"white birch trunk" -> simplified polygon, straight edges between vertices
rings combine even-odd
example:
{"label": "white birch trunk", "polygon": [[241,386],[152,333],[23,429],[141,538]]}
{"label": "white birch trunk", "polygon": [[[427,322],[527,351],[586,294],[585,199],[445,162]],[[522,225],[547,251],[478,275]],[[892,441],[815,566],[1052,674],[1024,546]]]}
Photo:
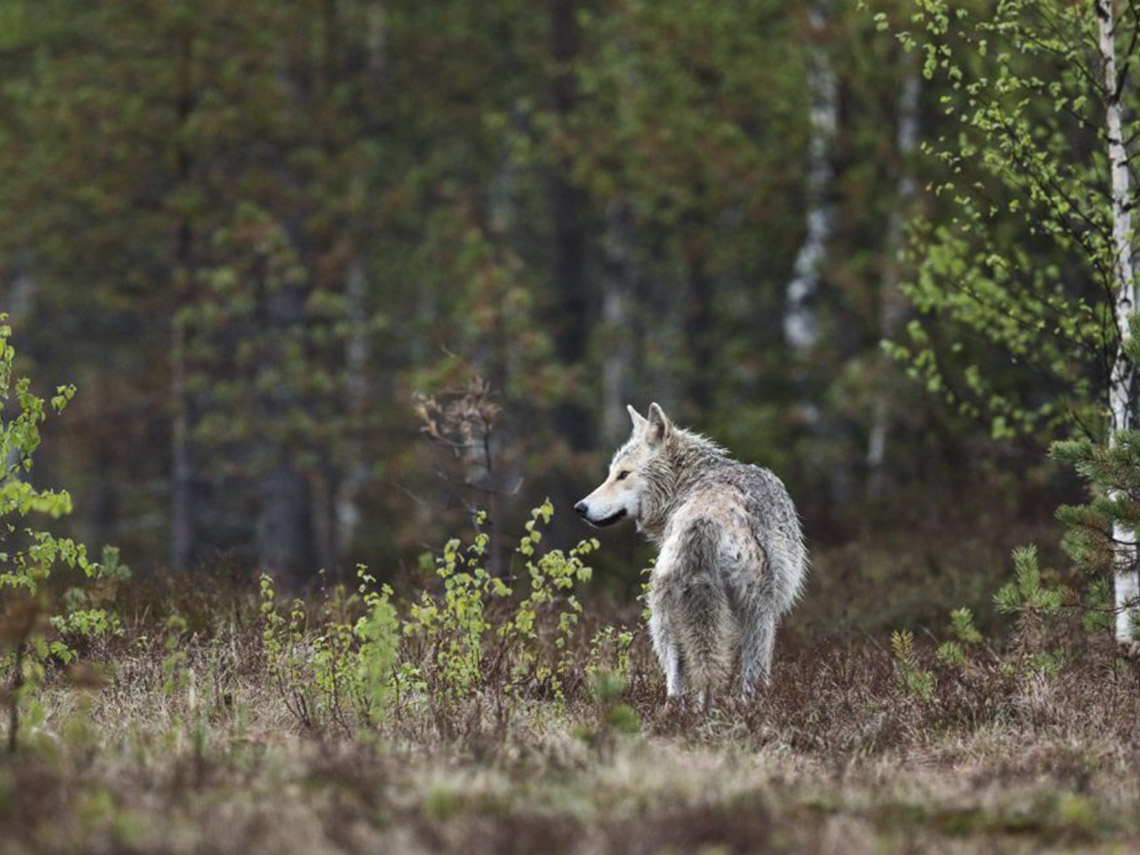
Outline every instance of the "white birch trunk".
{"label": "white birch trunk", "polygon": [[30,316],[35,303],[36,291],[36,280],[33,275],[33,255],[31,250],[25,246],[16,251],[13,265],[16,272],[11,281],[5,300],[6,305],[5,310],[9,315],[12,325],[19,326]]}
{"label": "white birch trunk", "polygon": [[[1124,345],[1129,340],[1128,318],[1138,305],[1132,262],[1132,231],[1128,161],[1122,129],[1122,106],[1119,94],[1124,82],[1118,80],[1114,35],[1117,22],[1112,0],[1097,0],[1099,43],[1104,78],[1108,151],[1111,185],[1112,232],[1116,294],[1114,308],[1120,342],[1110,381],[1109,399],[1111,414],[1109,441],[1114,443],[1120,431],[1133,427],[1132,367],[1124,352]],[[1116,641],[1134,648],[1133,625],[1137,599],[1140,595],[1140,574],[1137,569],[1135,534],[1118,522],[1112,529],[1117,551],[1115,577]]]}
{"label": "white birch trunk", "polygon": [[819,336],[818,322],[813,302],[819,288],[820,268],[823,262],[827,243],[833,231],[834,213],[831,198],[835,175],[831,161],[831,154],[838,124],[838,104],[836,79],[822,38],[828,19],[830,4],[827,0],[815,0],[809,12],[809,20],[815,38],[810,48],[810,66],[807,80],[811,127],[808,151],[807,206],[807,231],[794,263],[792,276],[787,287],[783,324],[786,341],[795,352],[802,352],[814,344]]}
{"label": "white birch trunk", "polygon": [[374,81],[382,80],[386,65],[387,51],[387,20],[385,4],[380,2],[374,2],[369,4],[366,10],[366,39],[369,71]]}
{"label": "white birch trunk", "polygon": [[[910,163],[917,144],[919,128],[920,78],[915,56],[907,53],[905,61],[907,66],[900,102],[896,139],[896,150],[899,166],[895,205],[889,218],[886,242],[887,261],[880,289],[880,334],[885,341],[894,335],[905,313],[906,302],[899,288],[900,271],[897,256],[903,245],[905,223],[916,193],[916,184]],[[868,468],[868,495],[874,500],[882,497],[884,485],[884,469],[890,421],[890,397],[884,384],[875,396],[869,433],[866,460]],[[880,384],[884,382],[883,376],[889,369],[890,358],[880,353]]]}
{"label": "white birch trunk", "polygon": [[346,469],[336,491],[335,510],[336,531],[334,541],[337,561],[343,558],[351,547],[362,518],[357,501],[359,493],[369,479],[369,472],[359,438],[359,430],[366,404],[368,390],[366,372],[369,355],[365,328],[366,324],[365,298],[367,286],[363,260],[358,254],[351,263],[346,276],[345,292],[348,310],[349,330],[345,350],[345,363],[347,378],[345,394],[346,409],[352,422],[349,432]]}

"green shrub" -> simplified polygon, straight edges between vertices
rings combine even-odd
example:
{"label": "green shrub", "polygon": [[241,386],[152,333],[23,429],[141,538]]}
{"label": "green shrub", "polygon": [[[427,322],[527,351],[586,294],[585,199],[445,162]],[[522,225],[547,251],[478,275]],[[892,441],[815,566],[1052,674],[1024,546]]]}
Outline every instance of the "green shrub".
{"label": "green shrub", "polygon": [[922,701],[930,701],[934,694],[934,676],[932,672],[921,667],[913,645],[913,634],[908,630],[892,632],[891,642],[896,674],[899,686],[907,695]]}
{"label": "green shrub", "polygon": [[[549,523],[554,510],[549,501],[532,510],[513,560],[525,590],[514,579],[494,577],[486,568],[488,537],[480,531],[467,546],[460,539],[449,539],[438,557],[427,556],[421,563],[433,576],[400,616],[390,586],[379,586],[363,565],[357,569],[360,583],[354,595],[338,585],[326,600],[322,615],[311,616],[301,600],[293,600],[286,615],[279,610],[272,578],[261,578],[262,639],[270,673],[292,716],[306,728],[340,727],[351,732],[397,720],[403,711],[426,712],[445,735],[486,699],[504,714],[509,706],[538,696],[564,702],[567,677],[574,667],[569,654],[582,608],[575,591],[593,574],[583,559],[599,545],[596,540],[583,541],[571,550],[541,550],[542,525]],[[632,633],[611,631],[595,640],[598,651],[605,645],[611,662],[627,670]]]}
{"label": "green shrub", "polygon": [[[35,515],[57,519],[72,512],[72,502],[68,492],[35,487],[26,477],[32,472],[34,455],[41,443],[40,425],[46,420],[48,411],[44,399],[32,392],[29,377],[14,379],[15,353],[6,314],[0,314],[0,526],[4,527],[0,555],[0,600],[6,608],[0,618],[0,672],[10,675],[8,749],[16,748],[21,709],[32,723],[40,716],[33,690],[43,679],[48,660],[71,663],[77,654],[73,643],[80,638],[106,636],[119,630],[117,617],[89,589],[75,585],[58,598],[48,585],[54,571],[61,567],[79,571],[84,580],[103,578],[115,583],[129,574],[113,548],[104,549],[105,566],[89,560],[85,546],[69,538],[58,537],[30,523]],[[59,415],[75,395],[75,386],[59,386],[50,401],[50,410]]]}

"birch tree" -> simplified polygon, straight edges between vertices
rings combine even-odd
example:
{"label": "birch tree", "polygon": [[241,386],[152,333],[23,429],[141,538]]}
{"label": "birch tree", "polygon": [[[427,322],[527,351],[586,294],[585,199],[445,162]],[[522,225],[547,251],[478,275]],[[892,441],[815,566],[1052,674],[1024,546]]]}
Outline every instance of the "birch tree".
{"label": "birch tree", "polygon": [[[902,270],[897,257],[905,245],[905,222],[912,210],[917,191],[917,181],[914,173],[913,156],[918,143],[921,82],[917,64],[907,61],[898,111],[895,147],[898,173],[895,190],[895,204],[888,219],[886,245],[888,256],[879,294],[879,325],[883,339],[888,340],[895,336],[906,311],[905,298],[898,287]],[[867,443],[868,493],[871,499],[880,499],[883,495],[888,436],[891,422],[891,394],[882,384],[874,396]],[[885,362],[890,359],[884,353],[879,356]]]}
{"label": "birch tree", "polygon": [[830,13],[830,0],[814,0],[808,12],[812,38],[807,85],[810,115],[810,135],[807,154],[806,230],[794,263],[792,275],[787,287],[784,327],[785,339],[793,352],[803,352],[814,344],[818,337],[818,321],[813,303],[817,293],[828,240],[833,229],[834,211],[832,200],[834,176],[831,154],[839,121],[837,83],[823,39]]}
{"label": "birch tree", "polygon": [[[965,415],[989,421],[993,437],[1070,438],[1054,446],[1054,456],[1073,464],[1089,481],[1095,497],[1088,505],[1062,509],[1059,515],[1072,526],[1067,542],[1076,563],[1111,578],[1115,639],[1132,646],[1137,595],[1136,542],[1140,480],[1125,464],[1136,444],[1134,362],[1130,331],[1136,304],[1133,260],[1129,145],[1136,140],[1133,64],[1140,35],[1135,5],[1101,0],[1062,5],[1042,0],[1006,2],[979,16],[941,0],[918,0],[916,34],[899,34],[908,48],[921,50],[925,76],[939,87],[950,131],[923,149],[941,162],[943,178],[933,188],[947,214],[942,225],[914,224],[917,277],[906,288],[922,315],[891,348],[929,388]],[[952,320],[973,342],[949,341],[932,320]],[[1051,392],[1041,395],[1041,378]]]}
{"label": "birch tree", "polygon": [[[1133,262],[1133,232],[1131,212],[1134,203],[1130,187],[1130,160],[1125,141],[1123,95],[1129,83],[1131,56],[1126,57],[1123,69],[1117,64],[1116,37],[1121,21],[1111,0],[1096,0],[1097,41],[1102,72],[1110,195],[1112,242],[1112,276],[1115,295],[1113,309],[1119,340],[1109,379],[1109,443],[1116,445],[1122,433],[1135,427],[1134,367],[1126,352],[1130,335],[1129,318],[1137,307]],[[1136,558],[1136,531],[1119,518],[1112,523],[1117,555],[1114,579],[1115,636],[1119,643],[1134,644],[1134,622],[1137,599],[1140,595],[1140,578]],[[1111,500],[1125,499],[1117,489],[1108,495]],[[1133,36],[1137,33],[1138,21],[1132,22]],[[1130,2],[1127,8],[1134,12],[1135,8]]]}

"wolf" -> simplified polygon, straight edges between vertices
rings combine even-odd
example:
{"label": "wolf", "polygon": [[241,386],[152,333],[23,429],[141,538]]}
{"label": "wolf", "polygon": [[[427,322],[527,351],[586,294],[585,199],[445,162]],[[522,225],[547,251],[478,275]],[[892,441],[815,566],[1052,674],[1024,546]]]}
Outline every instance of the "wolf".
{"label": "wolf", "polygon": [[669,701],[682,703],[686,692],[694,693],[699,707],[731,678],[738,653],[744,699],[769,682],[776,625],[797,601],[807,572],[808,560],[798,513],[781,480],[767,468],[735,462],[723,448],[707,438],[674,425],[656,402],[645,417],[628,405],[633,427],[631,438],[613,456],[605,482],[575,505],[575,511],[594,527],[608,526],[631,517],[640,532],[660,549],[649,580],[650,633],[654,649],[665,675]]}

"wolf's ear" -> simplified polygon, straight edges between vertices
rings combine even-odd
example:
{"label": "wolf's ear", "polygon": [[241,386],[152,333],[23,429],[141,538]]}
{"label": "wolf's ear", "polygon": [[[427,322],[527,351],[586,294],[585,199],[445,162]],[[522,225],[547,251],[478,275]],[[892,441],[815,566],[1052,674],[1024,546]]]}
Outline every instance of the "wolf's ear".
{"label": "wolf's ear", "polygon": [[627,405],[627,410],[631,418],[633,429],[635,433],[641,433],[649,423],[647,419],[639,413],[636,410],[632,405]]}
{"label": "wolf's ear", "polygon": [[672,424],[659,405],[655,402],[650,405],[648,412],[648,427],[647,438],[650,446],[656,446],[663,442],[672,429]]}

